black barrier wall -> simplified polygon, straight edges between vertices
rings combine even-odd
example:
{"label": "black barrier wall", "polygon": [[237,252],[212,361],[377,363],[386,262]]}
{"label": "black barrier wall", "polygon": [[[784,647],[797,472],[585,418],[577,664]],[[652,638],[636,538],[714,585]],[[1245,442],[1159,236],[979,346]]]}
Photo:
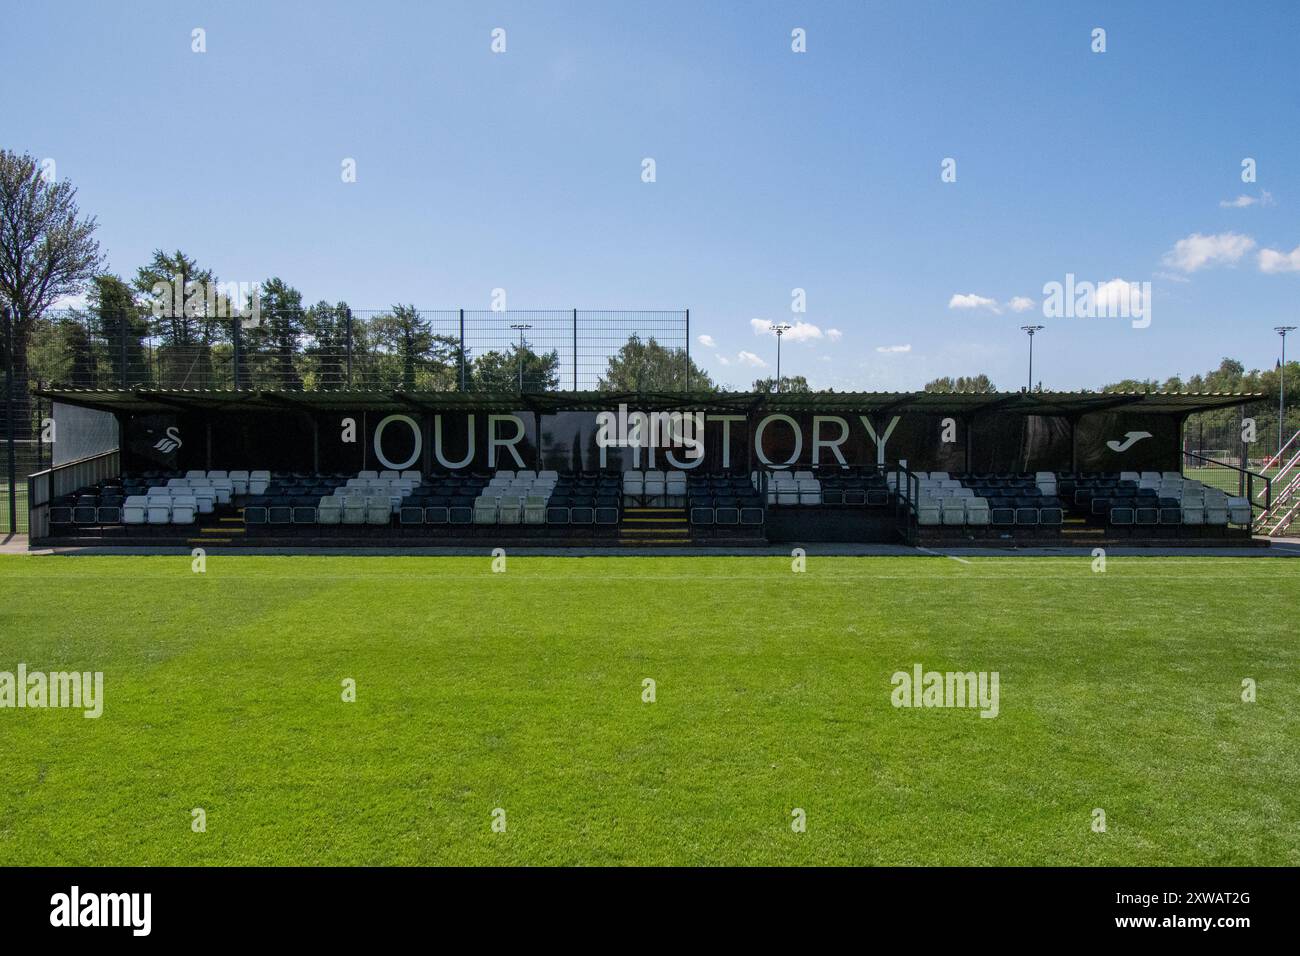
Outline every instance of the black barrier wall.
{"label": "black barrier wall", "polygon": [[657,447],[648,447],[649,435],[622,443],[618,430],[607,427],[618,411],[528,411],[321,411],[286,409],[225,409],[123,416],[125,467],[130,470],[235,468],[354,473],[362,469],[431,470],[522,468],[582,471],[652,468],[742,472],[750,469],[870,464],[904,461],[911,470],[998,473],[1046,471],[1178,471],[1181,415],[1095,411],[1071,417],[992,410],[966,417],[903,409],[845,414],[696,412],[692,429],[660,437]]}

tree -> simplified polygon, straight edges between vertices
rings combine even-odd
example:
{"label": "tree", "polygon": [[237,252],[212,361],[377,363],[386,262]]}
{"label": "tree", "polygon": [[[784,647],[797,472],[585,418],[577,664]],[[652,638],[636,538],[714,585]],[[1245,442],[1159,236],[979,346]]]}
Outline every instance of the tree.
{"label": "tree", "polygon": [[986,394],[995,392],[996,388],[987,375],[981,373],[971,377],[961,376],[954,380],[951,376],[947,376],[935,379],[925,384],[923,391],[930,393],[965,393]]}
{"label": "tree", "polygon": [[89,297],[93,328],[106,344],[111,384],[116,388],[147,383],[148,363],[143,342],[148,333],[147,310],[137,303],[130,287],[117,275],[103,274],[94,277]]}
{"label": "tree", "polygon": [[[97,227],[95,217],[81,218],[76,199],[76,190],[69,181],[48,182],[34,157],[0,150],[0,308],[9,307],[13,314],[13,365],[20,423],[30,421],[27,348],[32,325],[56,299],[79,293],[103,261],[94,234]],[[30,427],[14,423],[14,436],[30,437]],[[0,365],[10,360],[0,335]]]}
{"label": "tree", "polygon": [[[472,390],[487,392],[541,392],[559,389],[559,355],[557,350],[539,354],[534,352],[526,345],[521,348],[518,344],[513,344],[508,351],[489,350],[478,355],[473,361],[471,385]],[[522,383],[520,389],[520,367],[522,363]]]}
{"label": "tree", "polygon": [[458,384],[457,366],[459,343],[455,338],[434,333],[428,321],[424,319],[414,305],[394,305],[390,314],[378,316],[370,324],[376,347],[389,359],[379,371],[386,386],[410,391],[421,390],[453,390]]}
{"label": "tree", "polygon": [[139,268],[133,286],[148,303],[152,319],[152,330],[162,341],[158,351],[159,386],[168,388],[208,386],[212,380],[212,346],[227,338],[229,322],[234,321],[230,302],[216,293],[216,280],[211,270],[200,268],[195,259],[178,250],[169,254],[158,248],[148,264]]}
{"label": "tree", "polygon": [[[307,310],[303,320],[304,331],[311,343],[304,349],[305,354],[314,360],[314,386],[323,390],[345,388],[348,384],[348,345],[350,328],[354,323],[353,313],[345,301],[334,305],[322,300]],[[354,340],[352,354],[354,361],[361,356]]]}
{"label": "tree", "polygon": [[302,390],[303,384],[295,364],[299,336],[303,330],[305,317],[301,293],[278,277],[272,277],[260,286],[259,324],[244,329],[245,351],[245,363],[259,355],[267,357],[269,387],[288,390]]}
{"label": "tree", "polygon": [[[779,393],[811,393],[812,389],[804,376],[799,375],[793,376],[781,376]],[[753,391],[761,393],[778,393],[777,381],[774,376],[755,380],[753,384]]]}
{"label": "tree", "polygon": [[686,350],[662,346],[652,336],[643,342],[638,335],[633,334],[614,356],[610,357],[605,373],[599,378],[597,388],[601,391],[656,392],[686,391],[689,367],[689,386],[691,391],[713,392],[718,389],[709,376],[687,357]]}

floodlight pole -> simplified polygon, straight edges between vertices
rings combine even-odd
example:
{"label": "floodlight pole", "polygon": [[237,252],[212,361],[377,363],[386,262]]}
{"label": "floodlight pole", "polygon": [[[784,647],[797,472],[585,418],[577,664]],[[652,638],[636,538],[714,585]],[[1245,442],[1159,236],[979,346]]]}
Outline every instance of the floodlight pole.
{"label": "floodlight pole", "polygon": [[1019,327],[1029,335],[1029,373],[1028,392],[1032,394],[1033,388],[1033,338],[1036,333],[1046,328],[1041,325],[1028,325]]}
{"label": "floodlight pole", "polygon": [[1297,326],[1279,326],[1274,329],[1281,337],[1281,361],[1279,369],[1279,416],[1278,429],[1277,464],[1281,466],[1281,454],[1283,445],[1284,433],[1285,397],[1285,379],[1286,361],[1285,344],[1287,332],[1296,330]]}
{"label": "floodlight pole", "polygon": [[520,339],[518,357],[518,367],[519,391],[522,395],[523,389],[523,365],[524,331],[532,328],[531,324],[521,323],[511,324],[510,328],[520,331]]}
{"label": "floodlight pole", "polygon": [[16,500],[17,494],[16,473],[15,426],[14,364],[13,311],[8,308],[2,308],[4,320],[4,335],[6,362],[5,374],[6,382],[6,441],[8,456],[9,532],[12,536],[17,534],[17,513]]}
{"label": "floodlight pole", "polygon": [[776,390],[779,395],[781,392],[781,341],[784,333],[792,327],[788,324],[783,323],[779,324],[771,324],[770,329],[777,337],[778,342],[777,349],[776,382]]}

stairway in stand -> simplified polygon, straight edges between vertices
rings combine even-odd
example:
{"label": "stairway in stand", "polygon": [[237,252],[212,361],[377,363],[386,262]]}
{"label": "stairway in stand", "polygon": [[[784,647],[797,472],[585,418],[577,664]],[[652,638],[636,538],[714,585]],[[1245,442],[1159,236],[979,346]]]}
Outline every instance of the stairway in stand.
{"label": "stairway in stand", "polygon": [[686,509],[681,507],[628,507],[624,509],[619,529],[619,544],[630,546],[684,546],[691,544],[691,535]]}
{"label": "stairway in stand", "polygon": [[188,543],[192,545],[219,544],[232,543],[234,536],[245,536],[246,530],[243,518],[243,508],[238,508],[235,515],[204,516],[209,519],[216,517],[216,524],[202,524],[196,528],[197,536],[188,539]]}
{"label": "stairway in stand", "polygon": [[1067,512],[1064,518],[1061,528],[1061,543],[1071,547],[1091,547],[1102,542],[1106,537],[1106,528],[1088,524],[1082,517],[1071,515]]}

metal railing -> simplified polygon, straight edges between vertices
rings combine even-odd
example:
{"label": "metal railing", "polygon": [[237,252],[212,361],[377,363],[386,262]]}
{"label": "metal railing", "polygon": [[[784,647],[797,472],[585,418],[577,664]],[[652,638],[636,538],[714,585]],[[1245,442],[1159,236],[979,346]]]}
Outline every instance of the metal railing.
{"label": "metal railing", "polygon": [[[1256,522],[1271,509],[1273,501],[1273,482],[1269,477],[1232,464],[1184,450],[1182,454],[1182,473],[1184,477],[1202,482],[1206,486],[1218,489],[1233,497],[1245,498],[1250,502]],[[1261,494],[1264,503],[1258,502]]]}
{"label": "metal railing", "polygon": [[119,316],[84,310],[51,312],[34,322],[27,348],[31,378],[42,377],[59,386],[112,389],[154,388],[175,389],[303,391],[343,390],[520,391],[577,390],[685,391],[706,384],[690,363],[689,311],[601,310],[419,310],[403,307],[385,311],[363,311],[322,303],[307,309],[260,311],[256,318],[200,315],[157,318],[142,310]]}

